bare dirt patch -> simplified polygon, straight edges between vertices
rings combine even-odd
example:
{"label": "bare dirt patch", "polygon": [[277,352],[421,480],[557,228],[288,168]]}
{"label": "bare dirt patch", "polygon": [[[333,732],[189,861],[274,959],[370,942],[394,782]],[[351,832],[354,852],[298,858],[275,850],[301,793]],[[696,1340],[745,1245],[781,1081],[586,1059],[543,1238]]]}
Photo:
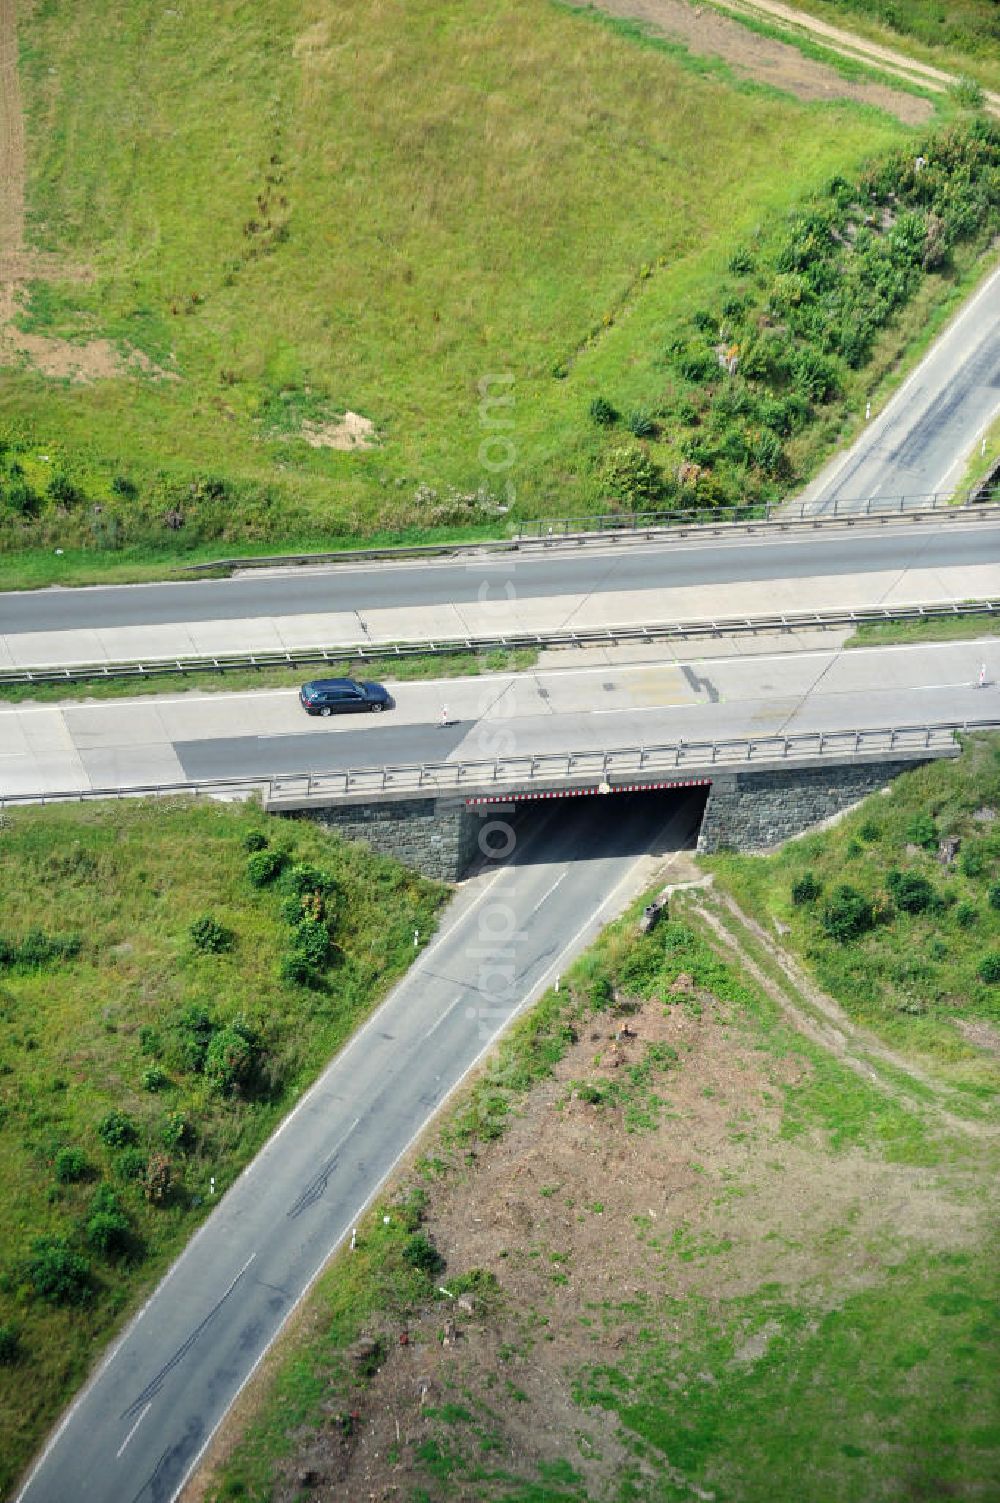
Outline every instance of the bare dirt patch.
{"label": "bare dirt patch", "polygon": [[312,448],[331,448],[343,451],[372,448],[376,446],[375,428],[372,420],[348,410],[340,418],[327,422],[303,421],[300,434]]}
{"label": "bare dirt patch", "polygon": [[[669,1309],[693,1296],[718,1304],[771,1284],[803,1291],[828,1310],[878,1279],[880,1269],[912,1247],[957,1251],[976,1235],[976,1211],[949,1193],[932,1170],[889,1164],[857,1151],[818,1158],[815,1143],[780,1138],[780,1092],[810,1068],[799,1059],[763,1054],[710,995],[679,978],[669,992],[616,1019],[605,1014],[584,1025],[551,1079],[534,1089],[502,1140],[476,1148],[462,1173],[431,1186],[426,1228],[448,1260],[442,1284],[475,1268],[494,1275],[502,1292],[498,1312],[481,1295],[435,1304],[402,1330],[388,1321],[370,1331],[386,1356],[350,1412],[332,1396],[328,1425],[301,1438],[271,1496],[282,1503],[303,1495],[325,1500],[402,1499],[419,1483],[436,1503],[484,1496],[461,1467],[435,1486],[424,1464],[433,1446],[461,1445],[468,1420],[484,1457],[523,1476],[571,1457],[590,1498],[608,1497],[622,1466],[636,1457],[623,1448],[613,1416],[574,1399],[574,1378],[588,1366],[619,1365],[651,1317],[670,1333]],[[591,1102],[581,1082],[610,1085],[644,1059],[651,1044],[676,1050],[677,1061],[656,1084],[663,1103],[658,1126],[629,1132],[625,1110]],[[733,1361],[748,1369],[765,1357],[771,1333],[767,1326],[737,1344]],[[203,1475],[184,1496],[202,1498],[209,1480]],[[217,1461],[235,1438],[230,1430],[215,1450]]]}
{"label": "bare dirt patch", "polygon": [[923,124],[934,111],[929,101],[875,82],[852,82],[832,68],[805,56],[794,45],[759,35],[708,7],[690,6],[682,0],[603,0],[598,8],[614,16],[641,22],[668,39],[680,42],[695,52],[720,57],[740,75],[769,85],[807,101],[845,99],[887,110],[908,124]]}
{"label": "bare dirt patch", "polygon": [[27,366],[48,377],[84,382],[132,374],[174,379],[137,350],[124,353],[108,340],[100,339],[77,343],[24,332],[16,327],[16,317],[27,282],[37,279],[69,279],[87,281],[91,274],[84,268],[71,268],[50,257],[32,253],[24,244],[25,135],[17,51],[16,0],[0,0],[0,366]]}

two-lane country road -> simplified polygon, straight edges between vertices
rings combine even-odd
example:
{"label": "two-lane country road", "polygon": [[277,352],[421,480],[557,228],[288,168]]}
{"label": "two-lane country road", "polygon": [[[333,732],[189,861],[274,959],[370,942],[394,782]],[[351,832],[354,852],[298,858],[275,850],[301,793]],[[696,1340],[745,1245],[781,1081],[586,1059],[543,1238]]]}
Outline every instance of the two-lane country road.
{"label": "two-lane country road", "polygon": [[19,1503],[169,1503],[230,1405],[303,1292],[359,1218],[361,1209],[448,1094],[516,1012],[536,997],[651,878],[653,865],[645,853],[678,851],[691,845],[701,806],[688,795],[669,795],[658,801],[621,799],[614,823],[594,804],[568,803],[536,813],[534,827],[522,836],[509,863],[486,871],[465,885],[439,935],[378,1011],[331,1064],[242,1177],[236,1181],[110,1354],[62,1423],[19,1497]]}
{"label": "two-lane country road", "polygon": [[325,645],[401,641],[519,631],[543,631],[802,610],[837,609],[987,597],[1000,589],[1000,521],[970,518],[916,525],[895,524],[887,531],[859,522],[846,532],[752,534],[728,539],[624,543],[529,554],[476,555],[449,561],[349,565],[248,574],[229,580],[0,594],[0,669],[220,652],[285,651]]}
{"label": "two-lane country road", "polygon": [[956,485],[977,441],[1000,408],[1000,268],[996,269],[964,307],[924,359],[847,452],[835,458],[804,493],[808,510],[818,513],[862,509],[868,498],[919,497],[949,493]]}

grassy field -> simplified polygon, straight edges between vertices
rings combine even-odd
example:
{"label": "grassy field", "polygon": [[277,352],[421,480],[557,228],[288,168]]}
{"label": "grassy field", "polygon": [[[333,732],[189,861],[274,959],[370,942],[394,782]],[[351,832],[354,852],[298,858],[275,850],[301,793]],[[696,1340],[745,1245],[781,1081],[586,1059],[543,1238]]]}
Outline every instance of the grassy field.
{"label": "grassy field", "polygon": [[639,939],[633,912],[613,927],[511,1034],[476,1083],[423,1146],[424,1154],[360,1227],[357,1251],[337,1257],[218,1446],[202,1497],[256,1503],[291,1494],[306,1472],[344,1497],[397,1495],[411,1503],[444,1503],[453,1498],[529,1503],[678,1503],[697,1495],[741,1503],[807,1496],[844,1503],[905,1497],[975,1499],[988,1495],[1000,1445],[995,1401],[996,1283],[989,1228],[995,1145],[978,1127],[975,1101],[944,1120],[936,1082],[868,1054],[862,1040],[837,1053],[795,1024],[771,988],[720,956],[696,893],[672,897],[670,920]]}
{"label": "grassy field", "polygon": [[994,0],[796,0],[796,7],[822,19],[892,47],[905,46],[913,56],[951,73],[964,73],[992,89],[1000,88],[1000,20]]}
{"label": "grassy field", "polygon": [[[1000,739],[988,736],[971,738],[961,759],[930,764],[894,781],[889,796],[870,799],[830,830],[806,835],[767,859],[723,854],[706,860],[714,875],[769,932],[782,924],[785,941],[853,1018],[902,1048],[925,1052],[976,1095],[982,1063],[968,1043],[980,1022],[996,1027],[1000,1011]],[[861,900],[852,920],[838,894],[845,886]],[[948,862],[939,857],[939,843],[958,840],[957,854]]]}
{"label": "grassy field", "polygon": [[[318,1071],[413,957],[411,931],[432,932],[443,889],[357,847],[347,847],[310,825],[268,819],[257,811],[180,802],[21,810],[2,819],[0,876],[0,1192],[5,1208],[0,1243],[0,1488],[3,1497],[109,1336],[166,1268],[206,1213],[211,1175],[220,1194],[239,1173]],[[255,836],[285,860],[282,874],[258,887],[249,880]],[[306,932],[297,918],[300,890],[320,915]]]}
{"label": "grassy field", "polygon": [[[0,425],[24,474],[1,483],[41,496],[41,516],[6,522],[4,549],[87,550],[98,565],[138,546],[136,559],[177,555],[209,536],[254,547],[266,539],[321,540],[363,529],[504,523],[497,504],[531,514],[579,511],[608,496],[607,453],[633,442],[593,423],[589,405],[602,395],[628,416],[690,395],[663,364],[664,348],[689,337],[689,319],[744,291],[726,268],[734,253],[837,176],[854,178],[864,162],[915,136],[887,115],[841,103],[805,106],[766,88],[732,82],[725,69],[539,0],[339,6],[273,0],[255,11],[229,0],[176,17],[148,1],[97,0],[89,5],[36,5],[19,20],[28,122],[31,244],[92,277],[31,283],[21,321],[36,334],[73,342],[104,336],[136,348],[170,376],[76,385],[8,372],[0,382]],[[377,447],[349,453],[310,445],[305,436],[350,408],[375,423]],[[866,384],[852,375],[816,433],[820,448],[839,432]],[[675,411],[647,441],[655,464],[671,462],[686,417]],[[514,407],[482,407],[480,381],[510,374]],[[970,264],[962,255],[932,276],[934,302]],[[814,454],[801,440],[791,462],[807,468]]]}

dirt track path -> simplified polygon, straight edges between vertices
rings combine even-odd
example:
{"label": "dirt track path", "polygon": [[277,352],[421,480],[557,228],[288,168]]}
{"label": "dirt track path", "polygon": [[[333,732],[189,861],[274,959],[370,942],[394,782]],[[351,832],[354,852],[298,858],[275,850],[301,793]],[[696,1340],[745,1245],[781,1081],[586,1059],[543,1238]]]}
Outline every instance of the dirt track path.
{"label": "dirt track path", "polygon": [[[998,1130],[991,1122],[961,1114],[962,1098],[949,1085],[929,1075],[912,1059],[902,1055],[853,1023],[841,1006],[813,982],[793,956],[747,915],[729,895],[713,887],[709,893],[689,896],[688,903],[736,965],[747,973],[780,1008],[799,1031],[832,1054],[853,1072],[912,1110],[926,1111],[950,1132],[977,1139],[995,1139]],[[750,952],[753,941],[782,972],[782,982],[766,972]],[[914,1083],[913,1093],[905,1088],[907,1078]]]}
{"label": "dirt track path", "polygon": [[[957,82],[957,76],[895,50],[870,41],[775,0],[713,0],[716,6],[733,14],[762,15],[784,24],[807,30],[842,55],[865,61],[935,92],[942,92]],[[986,102],[993,113],[1000,113],[1000,94],[984,90]]]}

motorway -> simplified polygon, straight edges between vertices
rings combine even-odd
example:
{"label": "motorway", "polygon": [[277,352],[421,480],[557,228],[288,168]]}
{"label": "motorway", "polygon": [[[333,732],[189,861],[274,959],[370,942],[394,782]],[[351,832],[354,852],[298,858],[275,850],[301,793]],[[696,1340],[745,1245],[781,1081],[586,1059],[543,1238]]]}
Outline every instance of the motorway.
{"label": "motorway", "polygon": [[[672,661],[660,653],[638,664],[612,664],[390,685],[397,707],[386,714],[319,719],[304,715],[294,690],[211,693],[50,706],[25,705],[0,709],[0,795],[112,788],[359,767],[484,759],[528,751],[536,753],[595,750],[798,731],[863,729],[897,724],[980,719],[1000,711],[1000,639],[843,650],[836,647]],[[985,663],[988,688],[978,688],[979,670]]]}
{"label": "motorway", "polygon": [[338,1056],[241,1178],[236,1181],[102,1365],[56,1433],[20,1497],[23,1503],[169,1503],[223,1416],[299,1298],[428,1118],[516,1013],[539,995],[671,855],[692,846],[700,813],[699,799],[673,794],[657,800],[622,798],[613,823],[593,804],[565,803],[535,821],[506,864],[490,867],[464,885],[438,936],[378,1011]]}
{"label": "motorway", "polygon": [[868,498],[914,497],[950,493],[958,483],[968,460],[985,429],[1000,410],[1000,272],[998,268],[969,301],[919,365],[846,453],[839,455],[804,493],[810,512],[848,512],[863,505]]}
{"label": "motorway", "polygon": [[631,542],[533,554],[475,555],[447,562],[350,565],[246,574],[229,580],[0,594],[0,669],[236,651],[282,651],[337,644],[401,641],[519,631],[565,630],[711,617],[981,598],[996,593],[1000,579],[1000,521],[953,521],[877,528],[860,522],[848,532],[749,535],[724,541]]}

